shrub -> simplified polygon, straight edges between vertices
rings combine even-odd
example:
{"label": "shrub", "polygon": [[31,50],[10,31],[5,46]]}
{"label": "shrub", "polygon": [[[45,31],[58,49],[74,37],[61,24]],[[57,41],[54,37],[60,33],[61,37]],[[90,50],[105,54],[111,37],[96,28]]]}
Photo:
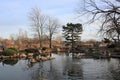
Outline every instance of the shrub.
{"label": "shrub", "polygon": [[14,48],[8,48],[13,50],[17,52],[18,52],[18,49]]}
{"label": "shrub", "polygon": [[36,49],[32,48],[27,48],[29,49],[25,49],[25,52],[29,53],[40,52]]}
{"label": "shrub", "polygon": [[109,44],[111,45],[107,45],[107,48],[115,48],[117,46],[114,44]]}
{"label": "shrub", "polygon": [[9,48],[5,51],[4,55],[6,56],[10,56],[18,53],[17,49],[15,48]]}
{"label": "shrub", "polygon": [[46,47],[43,47],[42,49],[43,51],[49,48]]}

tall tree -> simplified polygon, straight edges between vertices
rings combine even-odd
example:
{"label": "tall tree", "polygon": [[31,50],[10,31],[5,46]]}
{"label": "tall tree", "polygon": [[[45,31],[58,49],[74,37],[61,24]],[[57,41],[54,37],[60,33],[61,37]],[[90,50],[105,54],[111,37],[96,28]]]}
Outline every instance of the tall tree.
{"label": "tall tree", "polygon": [[50,17],[48,19],[47,27],[46,27],[48,32],[49,38],[49,47],[52,48],[52,40],[53,36],[57,31],[59,29],[59,25],[58,20],[54,19]]}
{"label": "tall tree", "polygon": [[117,42],[120,42],[120,4],[119,0],[84,0],[84,7],[82,12],[81,11],[80,9],[79,11],[80,15],[81,13],[84,12],[84,14],[88,14],[92,16],[89,17],[91,18],[89,22],[92,23],[90,22],[94,22],[99,21],[101,24],[99,31],[101,35],[108,38],[116,41],[117,39]]}
{"label": "tall tree", "polygon": [[70,46],[73,53],[73,50],[78,42],[80,41],[80,36],[81,38],[80,34],[82,34],[82,24],[79,23],[75,24],[71,23],[67,23],[67,25],[65,26],[63,26],[63,34],[66,41],[66,45]]}
{"label": "tall tree", "polygon": [[29,18],[31,22],[32,26],[31,24],[32,28],[32,30],[34,30],[37,34],[39,39],[40,47],[41,49],[42,47],[42,42],[43,30],[46,24],[44,23],[46,23],[46,19],[47,19],[45,15],[41,14],[40,10],[37,8],[33,8],[29,16]]}

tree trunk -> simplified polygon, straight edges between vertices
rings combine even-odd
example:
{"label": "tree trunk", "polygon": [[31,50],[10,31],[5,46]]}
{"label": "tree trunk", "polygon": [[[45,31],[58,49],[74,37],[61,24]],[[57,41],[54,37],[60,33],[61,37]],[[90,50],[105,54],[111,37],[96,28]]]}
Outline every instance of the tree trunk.
{"label": "tree trunk", "polygon": [[[50,33],[49,45],[50,50],[52,47],[52,35]],[[50,53],[50,58],[52,55],[52,53]]]}
{"label": "tree trunk", "polygon": [[73,32],[72,30],[72,52],[75,52],[73,51],[74,49],[74,40],[73,35],[74,37]]}
{"label": "tree trunk", "polygon": [[42,47],[41,40],[41,36],[39,31],[38,31],[39,43],[40,47],[39,45],[40,49]]}
{"label": "tree trunk", "polygon": [[51,50],[52,46],[52,41],[50,36],[49,43],[49,47]]}

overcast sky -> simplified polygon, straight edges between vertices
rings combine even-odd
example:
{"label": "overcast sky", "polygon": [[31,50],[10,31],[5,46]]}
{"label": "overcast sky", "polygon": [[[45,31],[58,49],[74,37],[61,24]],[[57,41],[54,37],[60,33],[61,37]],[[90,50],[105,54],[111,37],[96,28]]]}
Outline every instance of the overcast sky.
{"label": "overcast sky", "polygon": [[[40,8],[42,13],[53,17],[58,19],[60,22],[60,23],[64,25],[65,24],[69,22],[76,23],[80,23],[82,24],[86,18],[76,19],[77,18],[76,13],[76,9],[78,6],[78,4],[80,0],[1,0],[0,5],[0,37],[7,38],[9,38],[10,34],[17,34],[19,33],[19,29],[21,29],[29,31],[30,34],[30,22],[28,18],[29,13],[31,10],[31,9],[36,7]],[[96,34],[97,27],[95,27],[99,25],[97,24],[93,24],[95,25],[90,25],[86,27],[84,25],[84,31],[82,35],[82,40],[94,39],[98,39],[98,36]]]}

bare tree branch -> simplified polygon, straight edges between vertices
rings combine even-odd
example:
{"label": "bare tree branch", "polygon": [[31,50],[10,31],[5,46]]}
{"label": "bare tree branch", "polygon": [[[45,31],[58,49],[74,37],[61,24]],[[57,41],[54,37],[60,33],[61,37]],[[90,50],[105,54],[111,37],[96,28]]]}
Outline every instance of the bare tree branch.
{"label": "bare tree branch", "polygon": [[[100,29],[99,28],[99,33],[102,35],[104,35],[112,39],[114,39],[110,37],[117,37],[115,38],[119,41],[117,42],[120,42],[120,38],[119,40],[120,34],[120,5],[117,5],[109,0],[84,0],[84,9],[85,10],[81,11],[85,13],[86,16],[86,14],[90,14],[91,18],[89,21],[89,23],[91,23],[95,22],[99,20],[101,20],[102,23]],[[100,3],[104,3],[102,4],[100,6]],[[80,14],[80,13],[81,12],[77,13]]]}
{"label": "bare tree branch", "polygon": [[31,22],[31,24],[32,30],[33,30],[38,34],[40,45],[41,48],[42,46],[42,42],[43,30],[46,24],[46,19],[47,19],[45,15],[41,14],[40,10],[37,8],[33,8],[30,14],[29,13],[29,18]]}

